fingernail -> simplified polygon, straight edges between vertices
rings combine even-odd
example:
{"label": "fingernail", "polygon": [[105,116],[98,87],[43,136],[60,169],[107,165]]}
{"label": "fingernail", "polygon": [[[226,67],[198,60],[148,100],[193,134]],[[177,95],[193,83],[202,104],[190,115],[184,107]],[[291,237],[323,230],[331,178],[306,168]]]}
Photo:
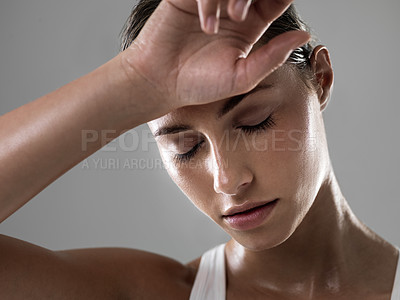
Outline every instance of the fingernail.
{"label": "fingernail", "polygon": [[207,19],[206,25],[206,29],[208,33],[212,33],[216,34],[218,32],[218,28],[216,18],[215,16],[209,16]]}
{"label": "fingernail", "polygon": [[234,7],[234,12],[237,18],[238,17],[242,22],[246,18],[250,4],[252,2],[248,1],[242,0],[237,0]]}

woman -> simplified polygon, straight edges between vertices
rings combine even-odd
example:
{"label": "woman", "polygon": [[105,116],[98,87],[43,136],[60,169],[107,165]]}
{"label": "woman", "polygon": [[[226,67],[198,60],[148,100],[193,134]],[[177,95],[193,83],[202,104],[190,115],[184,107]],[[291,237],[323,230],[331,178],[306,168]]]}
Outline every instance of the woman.
{"label": "woman", "polygon": [[[398,250],[368,229],[354,216],[341,193],[330,164],[321,112],[327,104],[334,76],[326,47],[305,45],[310,36],[302,31],[278,33],[258,38],[287,8],[291,1],[257,1],[252,4],[239,2],[221,3],[221,19],[217,2],[199,1],[199,9],[194,1],[162,1],[139,34],[134,34],[140,26],[126,29],[126,44],[134,43],[118,56],[95,71],[50,94],[1,117],[2,165],[7,175],[1,182],[0,213],[3,220],[65,171],[101,147],[101,140],[88,144],[88,151],[83,152],[81,146],[81,130],[86,129],[96,130],[113,129],[116,136],[126,129],[148,122],[155,136],[171,177],[200,210],[204,212],[233,237],[231,241],[204,256],[202,263],[198,259],[186,265],[152,254],[127,249],[92,249],[55,252],[4,236],[0,238],[2,274],[0,295],[5,298],[69,298],[98,299],[106,298],[183,299],[216,299],[220,298],[239,299],[395,299],[400,284],[397,273]],[[203,278],[207,267],[214,269],[217,279]],[[143,11],[151,10],[158,3],[142,3]],[[282,18],[296,17],[290,9]],[[216,265],[206,261],[214,256]]]}

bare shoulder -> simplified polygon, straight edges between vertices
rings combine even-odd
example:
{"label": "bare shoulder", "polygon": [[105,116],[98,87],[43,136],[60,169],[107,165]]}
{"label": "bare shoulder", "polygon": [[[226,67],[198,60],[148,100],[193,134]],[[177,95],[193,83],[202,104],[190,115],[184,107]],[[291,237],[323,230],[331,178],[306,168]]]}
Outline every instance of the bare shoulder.
{"label": "bare shoulder", "polygon": [[160,299],[160,295],[164,299],[188,299],[196,273],[194,268],[163,256],[143,251],[124,248],[97,248],[57,251],[53,251],[10,237],[0,235],[0,298],[13,299]]}
{"label": "bare shoulder", "polygon": [[194,274],[197,274],[198,269],[200,264],[201,258],[202,257],[199,257],[187,263],[186,266],[191,269]]}

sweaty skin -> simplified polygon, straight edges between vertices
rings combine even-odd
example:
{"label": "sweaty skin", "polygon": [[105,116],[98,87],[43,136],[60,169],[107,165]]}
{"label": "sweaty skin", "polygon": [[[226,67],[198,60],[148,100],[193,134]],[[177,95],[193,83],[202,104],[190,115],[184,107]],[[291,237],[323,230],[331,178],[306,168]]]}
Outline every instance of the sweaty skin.
{"label": "sweaty skin", "polygon": [[[333,78],[327,49],[317,47],[312,58],[312,67],[318,82],[316,89],[306,88],[293,69],[283,64],[292,50],[307,42],[309,35],[303,32],[291,32],[278,36],[266,45],[252,50],[259,37],[292,1],[280,0],[259,0],[239,11],[234,10],[236,1],[202,0],[164,0],[159,6],[131,47],[97,69],[61,88],[0,117],[0,166],[0,221],[4,220],[65,172],[102,147],[101,141],[91,143],[86,151],[82,151],[81,130],[115,130],[115,137],[127,130],[149,121],[155,132],[164,122],[190,122],[193,132],[204,141],[193,160],[199,162],[198,170],[170,164],[169,173],[179,186],[199,208],[233,236],[226,249],[227,265],[227,299],[326,299],[390,299],[397,255],[393,247],[375,234],[355,218],[340,192],[329,161],[321,112],[329,96]],[[52,251],[0,234],[0,299],[188,299],[198,267],[199,259],[185,265],[165,257],[132,249],[106,248]],[[239,126],[252,126],[269,113],[264,104],[276,112],[276,128],[285,134],[294,129],[300,132],[295,138],[305,146],[311,143],[309,137],[316,136],[317,150],[308,152],[302,147],[295,151],[259,151],[253,147],[271,139],[271,131],[265,130],[254,135],[254,143],[244,152],[243,140],[239,141],[235,151],[219,147],[217,142],[225,131],[234,138],[240,131]],[[232,230],[223,220],[221,213],[232,204],[275,197],[280,199],[270,218],[257,228],[248,233]],[[214,115],[231,97],[255,90],[254,94],[217,120]],[[164,160],[170,160],[171,150],[166,151],[160,138],[159,144]],[[284,137],[284,149],[296,147],[298,142]],[[220,163],[223,157],[229,160],[228,168]],[[273,87],[264,90],[260,87],[266,84]],[[187,150],[175,147],[172,152]]]}
{"label": "sweaty skin", "polygon": [[[162,157],[170,175],[175,182],[199,209],[225,230],[233,238],[226,246],[227,272],[227,299],[256,299],[267,296],[271,299],[390,299],[397,256],[394,248],[370,230],[356,218],[341,193],[330,163],[322,115],[322,111],[327,104],[333,79],[327,48],[317,47],[314,53],[313,61],[316,74],[320,74],[319,87],[315,90],[307,87],[293,67],[283,66],[260,83],[260,89],[248,96],[222,118],[217,117],[227,100],[199,106],[183,107],[149,123],[151,130],[157,135],[161,128],[170,128],[177,124],[190,129],[156,137]],[[260,202],[279,198],[273,213],[259,226],[250,230],[241,231],[231,227],[222,216],[227,209],[249,202]],[[240,129],[243,124],[257,124],[271,114],[275,120],[272,127],[249,135]],[[175,156],[188,151],[200,142],[201,146],[187,162],[176,161]],[[385,279],[375,276],[378,271]],[[196,266],[197,260],[190,265]]]}

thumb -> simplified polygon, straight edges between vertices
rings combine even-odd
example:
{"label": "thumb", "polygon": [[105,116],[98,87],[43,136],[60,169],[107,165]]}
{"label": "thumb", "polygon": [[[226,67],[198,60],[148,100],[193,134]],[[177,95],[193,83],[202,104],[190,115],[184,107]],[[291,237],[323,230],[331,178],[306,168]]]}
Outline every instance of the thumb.
{"label": "thumb", "polygon": [[308,42],[310,36],[307,32],[301,31],[290,31],[279,35],[272,39],[265,45],[264,45],[252,53],[246,58],[242,58],[237,61],[235,85],[237,88],[246,92],[254,88],[262,80],[286,62],[292,51]]}

